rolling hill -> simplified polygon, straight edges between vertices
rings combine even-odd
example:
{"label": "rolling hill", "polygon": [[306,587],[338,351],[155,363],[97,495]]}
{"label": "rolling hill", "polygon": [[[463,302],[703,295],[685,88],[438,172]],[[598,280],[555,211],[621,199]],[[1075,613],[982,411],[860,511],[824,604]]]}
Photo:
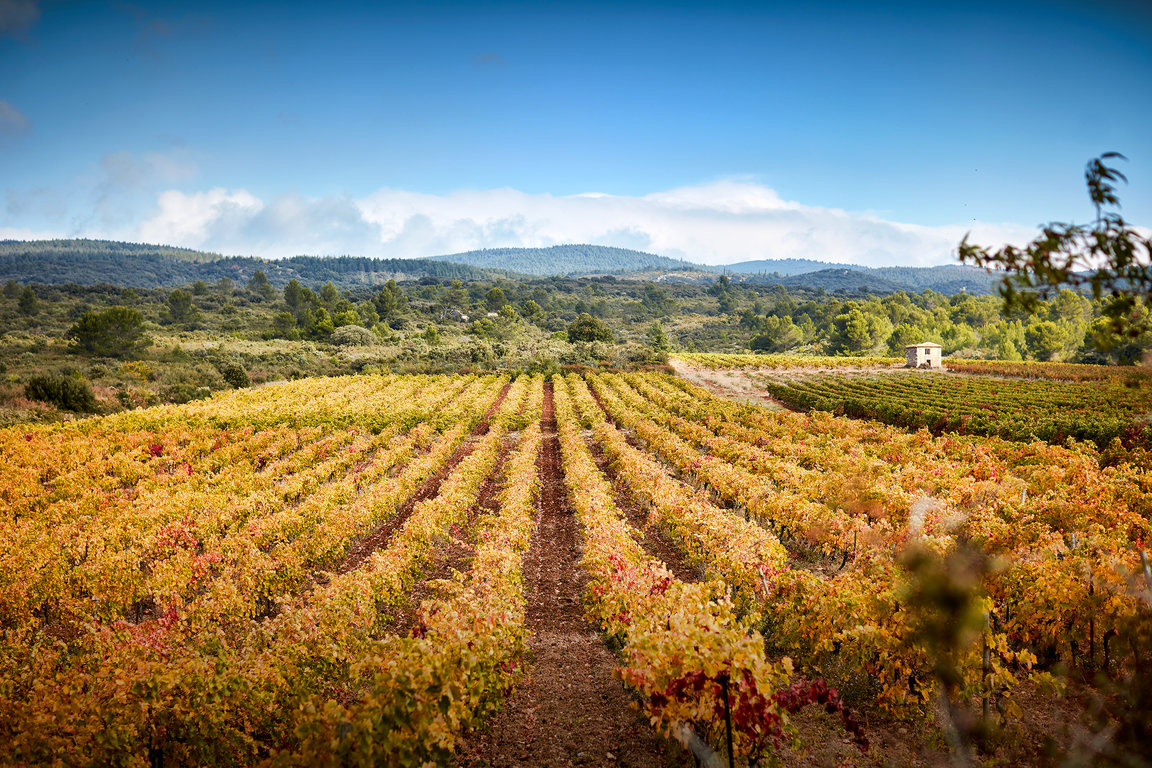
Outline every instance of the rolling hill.
{"label": "rolling hill", "polygon": [[497,269],[536,276],[605,274],[657,269],[674,271],[685,270],[712,270],[712,268],[689,262],[623,248],[583,244],[553,246],[545,248],[495,248],[433,257],[434,260],[451,262],[486,269]]}
{"label": "rolling hill", "polygon": [[493,271],[436,260],[298,256],[276,261],[247,257],[238,257],[163,246],[95,240],[7,241],[0,241],[0,281],[15,280],[23,283],[62,284],[66,283],[91,284],[107,283],[124,287],[148,288],[183,285],[198,280],[214,282],[226,276],[243,285],[258,270],[263,270],[275,287],[296,279],[310,286],[330,281],[345,287],[382,284],[391,279],[416,279],[427,276],[443,279],[491,279]]}
{"label": "rolling hill", "polygon": [[94,284],[102,283],[143,288],[184,285],[199,280],[214,282],[225,276],[244,284],[256,270],[263,270],[274,285],[281,286],[294,278],[312,287],[330,281],[342,287],[380,285],[390,279],[413,280],[429,276],[437,279],[488,280],[496,277],[615,274],[642,280],[676,279],[707,284],[722,272],[738,282],[856,291],[862,289],[883,293],[901,290],[919,293],[928,288],[949,295],[963,290],[977,295],[992,292],[994,279],[978,268],[955,265],[922,268],[906,267],[873,268],[802,259],[762,260],[715,266],[707,266],[628,249],[581,244],[534,248],[507,248],[473,251],[424,259],[381,259],[346,256],[331,257],[299,256],[278,260],[223,255],[176,247],[110,241],[77,239],[41,241],[0,241],[0,281]]}

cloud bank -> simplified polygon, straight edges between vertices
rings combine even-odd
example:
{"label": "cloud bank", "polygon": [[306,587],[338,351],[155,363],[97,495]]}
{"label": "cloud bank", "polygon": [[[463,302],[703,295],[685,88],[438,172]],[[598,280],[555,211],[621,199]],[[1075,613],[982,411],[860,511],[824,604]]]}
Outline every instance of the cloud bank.
{"label": "cloud bank", "polygon": [[0,137],[21,135],[29,131],[31,127],[31,122],[22,112],[9,102],[0,99]]}
{"label": "cloud bank", "polygon": [[[588,243],[625,247],[710,265],[756,259],[802,258],[876,266],[891,265],[924,266],[951,262],[958,241],[970,230],[976,242],[989,245],[1027,242],[1035,230],[1014,225],[974,223],[932,227],[890,221],[870,214],[810,206],[782,199],[772,188],[750,181],[726,180],[635,196],[596,194],[558,195],[528,193],[512,189],[462,190],[440,195],[385,188],[364,197],[308,197],[295,193],[262,199],[244,189],[215,188],[196,191],[166,189],[156,192],[143,214],[75,218],[70,236],[102,237],[185,246],[224,253],[275,258],[304,254],[386,257],[429,257],[476,249],[503,247],[542,247],[567,243]],[[105,162],[105,177],[135,183],[141,161],[116,155]],[[146,157],[148,170],[163,169],[170,183],[192,175],[182,165]],[[18,221],[10,199],[8,227],[0,227],[0,238],[31,232],[26,222]],[[107,208],[109,194],[105,188],[98,203]]]}
{"label": "cloud bank", "polygon": [[19,36],[27,32],[39,19],[40,15],[39,0],[0,0],[0,35]]}

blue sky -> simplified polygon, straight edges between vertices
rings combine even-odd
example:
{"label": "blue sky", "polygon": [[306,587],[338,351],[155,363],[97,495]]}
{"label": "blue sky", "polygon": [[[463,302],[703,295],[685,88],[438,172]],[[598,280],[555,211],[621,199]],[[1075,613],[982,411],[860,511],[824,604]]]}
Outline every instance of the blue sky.
{"label": "blue sky", "polygon": [[965,230],[990,244],[1025,241],[1042,221],[1086,219],[1090,214],[1082,179],[1084,162],[1106,150],[1126,153],[1124,211],[1137,225],[1152,221],[1152,12],[1139,3],[851,4],[744,3],[576,4],[507,3],[299,4],[0,1],[0,237],[83,236],[138,240],[273,257],[304,253],[423,256],[482,247],[597,241],[718,264],[751,258],[800,257],[873,264],[944,264]]}

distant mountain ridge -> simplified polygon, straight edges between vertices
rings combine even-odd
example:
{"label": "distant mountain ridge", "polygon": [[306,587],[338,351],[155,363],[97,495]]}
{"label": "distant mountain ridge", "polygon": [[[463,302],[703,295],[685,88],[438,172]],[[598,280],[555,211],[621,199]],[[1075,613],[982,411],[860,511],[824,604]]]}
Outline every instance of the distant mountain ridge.
{"label": "distant mountain ridge", "polygon": [[533,248],[499,248],[419,259],[382,259],[345,256],[331,257],[299,256],[278,260],[231,256],[168,246],[97,240],[0,241],[0,280],[46,283],[110,284],[143,288],[172,287],[200,280],[212,282],[226,276],[241,284],[262,269],[276,287],[295,279],[312,286],[330,281],[343,287],[383,284],[389,279],[412,280],[430,276],[437,279],[489,280],[497,277],[612,274],[639,279],[677,279],[689,282],[709,282],[722,272],[738,282],[805,287],[814,289],[882,292],[934,290],[948,295],[963,291],[980,295],[992,292],[995,278],[974,267],[951,265],[931,267],[869,267],[801,259],[760,260],[709,266],[628,249],[583,244]]}
{"label": "distant mountain ridge", "polygon": [[611,273],[622,273],[646,270],[697,271],[713,269],[699,264],[629,249],[585,244],[572,244],[538,248],[497,248],[471,251],[432,257],[433,260],[452,262],[487,269],[500,269],[518,273],[539,276],[565,275],[572,276]]}
{"label": "distant mountain ridge", "polygon": [[816,272],[829,269],[865,270],[869,268],[858,265],[803,259],[787,258],[789,259],[766,259],[738,262],[708,268],[731,273],[773,275],[786,276]]}
{"label": "distant mountain ridge", "polygon": [[390,279],[412,280],[427,276],[443,279],[479,280],[492,278],[495,272],[465,265],[425,259],[377,259],[345,256],[329,257],[298,256],[280,260],[230,256],[166,246],[96,240],[4,241],[0,242],[0,280],[49,284],[77,283],[89,285],[107,283],[123,287],[151,288],[179,286],[200,280],[214,282],[225,276],[243,285],[258,270],[263,270],[273,285],[282,286],[294,278],[308,285],[318,285],[329,281],[345,287],[384,284]]}
{"label": "distant mountain ridge", "polygon": [[993,293],[999,278],[979,268],[957,265],[945,265],[930,267],[889,267],[871,268],[854,265],[849,267],[838,267],[781,276],[775,275],[734,275],[739,281],[755,283],[776,284],[792,287],[820,288],[830,291],[842,289],[853,291],[863,289],[873,292],[889,293],[901,290],[918,294],[928,289],[947,295],[963,292],[980,295]]}

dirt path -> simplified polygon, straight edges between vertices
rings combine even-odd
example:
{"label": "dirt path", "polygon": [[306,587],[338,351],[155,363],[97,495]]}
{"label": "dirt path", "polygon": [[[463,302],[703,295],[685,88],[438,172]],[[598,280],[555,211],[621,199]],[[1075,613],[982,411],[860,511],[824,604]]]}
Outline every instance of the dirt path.
{"label": "dirt path", "polygon": [[694,367],[676,358],[671,358],[670,365],[678,376],[712,393],[747,403],[757,404],[773,410],[787,409],[786,405],[775,399],[752,381],[745,371],[739,370],[716,370]]}
{"label": "dirt path", "polygon": [[528,600],[526,620],[532,657],[529,675],[491,721],[488,730],[473,735],[456,760],[460,768],[504,768],[512,766],[629,766],[635,768],[670,765],[662,740],[638,716],[620,682],[613,678],[615,658],[583,618],[580,597],[587,579],[579,567],[579,529],[566,498],[552,396],[552,383],[546,383],[542,425],[544,438],[538,468],[542,483],[538,507],[538,527],[523,566]]}

